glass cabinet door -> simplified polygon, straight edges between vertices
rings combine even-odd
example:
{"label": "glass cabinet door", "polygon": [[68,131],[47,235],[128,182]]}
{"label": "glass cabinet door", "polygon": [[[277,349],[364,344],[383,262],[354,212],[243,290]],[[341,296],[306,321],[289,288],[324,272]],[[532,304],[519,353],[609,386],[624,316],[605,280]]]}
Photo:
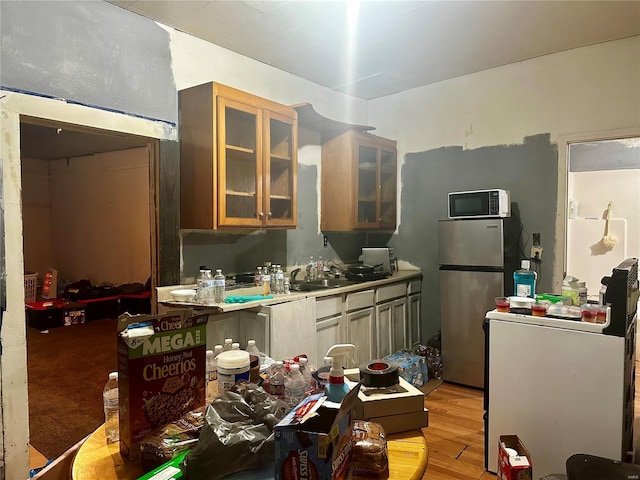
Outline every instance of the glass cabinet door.
{"label": "glass cabinet door", "polygon": [[259,109],[221,97],[218,97],[218,192],[218,225],[223,226],[260,226],[264,215],[262,206],[262,151],[262,123]]}
{"label": "glass cabinet door", "polygon": [[378,218],[376,210],[377,206],[378,187],[377,162],[378,149],[374,146],[368,145],[360,142],[357,146],[357,196],[356,223],[359,228],[371,228],[377,226]]}
{"label": "glass cabinet door", "polygon": [[396,178],[397,174],[396,159],[396,152],[383,148],[380,152],[380,160],[379,199],[379,220],[381,228],[395,228],[396,224],[396,187],[397,183]]}
{"label": "glass cabinet door", "polygon": [[294,119],[269,111],[264,111],[265,123],[268,129],[265,133],[265,150],[266,154],[264,169],[264,203],[265,225],[278,226],[294,226],[297,219],[296,207],[297,187],[297,130],[294,126]]}

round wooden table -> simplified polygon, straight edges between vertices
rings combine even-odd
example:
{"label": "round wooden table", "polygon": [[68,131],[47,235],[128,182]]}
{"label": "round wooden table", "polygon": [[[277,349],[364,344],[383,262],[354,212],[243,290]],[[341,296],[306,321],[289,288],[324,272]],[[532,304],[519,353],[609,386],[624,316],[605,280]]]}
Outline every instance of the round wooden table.
{"label": "round wooden table", "polygon": [[[124,460],[120,454],[118,442],[107,444],[105,435],[104,424],[91,434],[79,449],[74,460],[72,468],[72,480],[134,480],[143,475],[143,470],[139,461],[129,462]],[[420,429],[406,432],[388,435],[387,439],[389,466],[389,480],[421,480],[426,470],[428,458],[428,450],[425,439]],[[366,478],[358,476],[358,480]]]}

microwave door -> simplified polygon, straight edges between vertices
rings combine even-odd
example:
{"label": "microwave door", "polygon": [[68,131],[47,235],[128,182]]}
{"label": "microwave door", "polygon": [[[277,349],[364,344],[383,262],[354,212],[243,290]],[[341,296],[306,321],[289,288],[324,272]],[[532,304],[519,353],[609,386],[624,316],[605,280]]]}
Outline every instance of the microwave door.
{"label": "microwave door", "polygon": [[489,192],[471,192],[467,193],[460,193],[454,194],[449,197],[449,213],[450,218],[459,217],[485,216],[489,215]]}

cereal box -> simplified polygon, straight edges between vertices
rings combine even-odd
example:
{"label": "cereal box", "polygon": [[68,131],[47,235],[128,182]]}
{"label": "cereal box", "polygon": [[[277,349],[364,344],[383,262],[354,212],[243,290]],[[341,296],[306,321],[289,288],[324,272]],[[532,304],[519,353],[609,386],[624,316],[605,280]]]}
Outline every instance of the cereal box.
{"label": "cereal box", "polygon": [[189,310],[178,310],[159,315],[122,315],[118,320],[119,419],[120,437],[120,453],[128,460],[140,459],[140,443],[144,436],[154,430],[182,417],[187,412],[205,404],[205,382],[206,332],[207,314],[195,315]]}

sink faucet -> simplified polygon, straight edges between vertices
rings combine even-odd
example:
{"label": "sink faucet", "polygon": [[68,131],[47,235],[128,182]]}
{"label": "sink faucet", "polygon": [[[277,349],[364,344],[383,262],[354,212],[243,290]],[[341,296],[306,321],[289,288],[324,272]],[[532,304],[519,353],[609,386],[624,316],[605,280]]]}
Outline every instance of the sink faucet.
{"label": "sink faucet", "polygon": [[297,274],[300,273],[300,268],[297,268],[290,272],[290,284],[291,284],[295,283]]}

